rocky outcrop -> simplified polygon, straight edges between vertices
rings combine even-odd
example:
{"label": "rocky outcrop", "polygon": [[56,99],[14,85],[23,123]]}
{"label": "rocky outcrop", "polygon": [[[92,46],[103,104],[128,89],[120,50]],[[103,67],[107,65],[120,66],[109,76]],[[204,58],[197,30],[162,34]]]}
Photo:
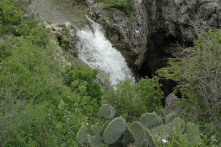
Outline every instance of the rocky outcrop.
{"label": "rocky outcrop", "polygon": [[142,2],[138,1],[136,3],[135,1],[136,8],[135,12],[133,14],[134,16],[130,18],[133,19],[135,20],[129,20],[131,19],[125,15],[125,13],[115,8],[111,8],[110,10],[102,10],[103,4],[101,3],[95,3],[94,5],[90,6],[90,12],[92,19],[101,24],[102,24],[107,33],[107,35],[114,47],[121,51],[122,54],[131,68],[136,71],[138,70],[145,59],[145,54],[147,50],[146,46],[148,42],[147,37],[149,32],[148,29],[148,22],[146,10],[146,7]]}
{"label": "rocky outcrop", "polygon": [[[181,58],[192,54],[184,50],[185,47],[192,46],[194,41],[201,35],[205,33],[210,28],[217,28],[219,25],[220,17],[219,15],[221,11],[218,0],[152,0],[152,4],[148,4],[146,0],[134,0],[134,4],[136,8],[131,17],[127,17],[124,12],[114,8],[108,10],[102,9],[103,5],[102,3],[90,3],[90,13],[92,18],[96,21],[102,24],[107,31],[107,35],[115,47],[122,52],[130,66],[138,73],[143,65],[147,71],[152,73],[148,75],[154,75],[156,70],[161,67],[166,66],[166,61],[168,57],[177,57]],[[145,72],[144,70],[139,72]]]}
{"label": "rocky outcrop", "polygon": [[78,52],[77,47],[78,37],[76,35],[76,31],[72,26],[70,22],[67,22],[63,23],[50,23],[45,27],[50,29],[55,35],[60,46],[64,48],[65,50],[66,51],[73,56],[76,57],[78,56]]}

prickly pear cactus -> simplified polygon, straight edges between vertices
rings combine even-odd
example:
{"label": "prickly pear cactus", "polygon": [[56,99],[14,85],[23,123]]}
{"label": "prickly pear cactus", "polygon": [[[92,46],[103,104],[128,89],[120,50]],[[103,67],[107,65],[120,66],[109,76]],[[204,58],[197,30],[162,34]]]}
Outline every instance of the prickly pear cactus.
{"label": "prickly pear cactus", "polygon": [[92,125],[91,128],[92,134],[93,132],[94,137],[93,137],[89,135],[88,134],[88,138],[87,139],[91,147],[100,147],[102,144],[102,137],[100,135],[99,129],[96,125]]}
{"label": "prickly pear cactus", "polygon": [[149,145],[147,139],[143,140],[141,147],[149,147]]}
{"label": "prickly pear cactus", "polygon": [[175,127],[173,128],[178,129],[179,126],[179,132],[180,130],[183,134],[185,127],[185,123],[181,118],[177,117],[172,121],[172,127]]}
{"label": "prickly pear cactus", "polygon": [[110,120],[107,120],[103,126],[102,125],[101,132],[101,136],[103,136],[104,131],[109,123],[110,123]]}
{"label": "prickly pear cactus", "polygon": [[113,119],[107,126],[105,130],[104,129],[103,139],[106,144],[112,144],[114,143],[122,136],[126,129],[126,124],[125,120],[121,117],[120,117]]}
{"label": "prickly pear cactus", "polygon": [[103,116],[107,119],[112,119],[114,117],[115,113],[115,111],[113,107],[109,105],[105,104],[101,106],[100,109],[101,112]]}
{"label": "prickly pear cactus", "polygon": [[200,137],[200,134],[198,126],[192,123],[187,123],[185,127],[184,135],[185,134],[186,134],[186,138],[189,143],[192,144],[195,142],[198,137]]}
{"label": "prickly pear cactus", "polygon": [[[77,138],[78,144],[83,145],[88,145],[88,142],[91,147],[100,147],[102,144],[102,142],[108,144],[108,147],[128,147],[126,146],[135,147],[156,147],[156,142],[163,141],[160,139],[167,139],[179,128],[182,133],[185,133],[185,136],[190,144],[194,143],[200,135],[199,130],[197,126],[191,123],[186,124],[181,118],[176,117],[176,114],[174,113],[167,115],[165,123],[167,124],[165,125],[162,124],[163,122],[161,118],[155,113],[147,113],[143,114],[140,118],[140,122],[136,121],[131,124],[129,128],[125,121],[121,116],[110,121],[114,116],[115,113],[114,108],[106,104],[100,108],[100,109],[103,116],[108,119],[102,127],[101,132],[101,136],[97,126],[93,125],[91,129],[94,136],[88,135],[87,128],[86,126],[82,126],[79,130],[77,134]],[[156,140],[153,139],[153,136],[156,137]],[[164,137],[161,136],[164,135]]]}
{"label": "prickly pear cactus", "polygon": [[142,144],[144,139],[146,139],[145,129],[141,123],[137,121],[134,121],[130,126],[131,131],[134,133],[135,141],[132,145],[137,147],[141,147]]}
{"label": "prickly pear cactus", "polygon": [[126,123],[126,129],[123,135],[123,139],[126,144],[133,143],[135,142],[134,134],[130,129]]}
{"label": "prickly pear cactus", "polygon": [[160,139],[168,139],[169,135],[169,132],[168,134],[166,128],[162,123],[161,125],[156,127],[151,130],[151,134],[155,137],[157,137],[157,141],[159,142],[163,141]]}
{"label": "prickly pear cactus", "polygon": [[84,126],[86,125],[82,126],[79,130],[77,134],[77,140],[78,144],[82,145],[83,144],[87,143],[88,131],[86,126]]}
{"label": "prickly pear cactus", "polygon": [[146,113],[144,114],[140,117],[140,121],[143,126],[150,130],[154,127],[156,127],[162,124],[163,123],[160,117],[155,114],[151,113]]}
{"label": "prickly pear cactus", "polygon": [[[156,147],[156,144],[151,133],[150,132],[147,128],[145,128],[145,132],[147,141],[148,147]],[[146,144],[146,143],[145,142],[145,144]]]}
{"label": "prickly pear cactus", "polygon": [[173,119],[177,118],[176,117],[176,113],[174,112],[169,114],[166,116],[166,124],[171,123],[172,123]]}

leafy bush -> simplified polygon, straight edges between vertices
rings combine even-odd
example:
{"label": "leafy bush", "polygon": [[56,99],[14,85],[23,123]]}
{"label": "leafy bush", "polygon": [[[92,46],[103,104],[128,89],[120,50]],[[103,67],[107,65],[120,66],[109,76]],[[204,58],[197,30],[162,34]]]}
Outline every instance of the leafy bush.
{"label": "leafy bush", "polygon": [[163,93],[160,88],[161,85],[158,82],[159,78],[155,77],[151,79],[147,77],[145,78],[147,79],[141,79],[139,83],[135,84],[133,84],[132,80],[128,78],[122,81],[118,84],[111,88],[104,94],[103,99],[102,97],[104,103],[107,103],[111,105],[116,109],[118,117],[120,115],[124,116],[127,120],[133,120],[136,118],[140,117],[143,113],[147,112],[151,112],[157,110],[157,109],[162,107],[161,102],[162,97],[163,99]]}
{"label": "leafy bush", "polygon": [[221,128],[220,121],[221,123],[221,101],[220,97],[221,93],[221,68],[220,64],[221,60],[221,52],[220,50],[221,46],[221,42],[220,38],[221,34],[221,30],[214,30],[216,31],[209,30],[208,33],[201,37],[196,41],[195,46],[188,49],[195,55],[191,57],[187,57],[183,59],[172,59],[168,62],[170,66],[159,70],[158,72],[160,76],[164,76],[172,79],[180,83],[180,85],[176,87],[181,91],[183,98],[179,104],[185,107],[193,116],[196,116],[191,119],[209,123],[211,121],[216,128]]}
{"label": "leafy bush", "polygon": [[[91,99],[97,101],[98,105],[100,105],[101,97],[103,93],[102,92],[99,82],[96,82],[98,71],[97,69],[92,69],[86,66],[78,65],[76,66],[78,67],[70,66],[66,66],[65,70],[66,71],[62,73],[62,75],[64,79],[64,84],[70,87],[71,87],[72,90],[81,94],[83,95],[81,96],[90,96]],[[83,93],[80,91],[84,91]]]}
{"label": "leafy bush", "polygon": [[[135,89],[137,96],[137,98],[139,98],[141,103],[144,103],[146,107],[143,111],[152,112],[158,109],[162,108],[161,101],[164,95],[163,96],[163,91],[161,91],[160,87],[163,85],[159,84],[159,78],[157,77],[150,78],[146,77],[146,79],[142,79],[135,85]],[[139,108],[139,105],[138,106]]]}
{"label": "leafy bush", "polygon": [[21,5],[20,4],[15,2],[12,0],[1,0],[0,3],[0,25],[1,23],[0,28],[0,34],[6,31],[6,27],[3,25],[6,25],[10,24],[15,25],[20,24],[23,20],[23,15],[21,15],[25,12],[23,11],[25,10],[21,9]]}
{"label": "leafy bush", "polygon": [[31,42],[23,37],[17,37],[14,39],[10,39],[5,43],[1,46],[6,46],[11,53],[11,56],[7,57],[1,62],[0,75],[0,81],[1,85],[0,88],[6,87],[8,83],[11,83],[16,84],[17,88],[17,92],[22,91],[26,91],[27,96],[31,96],[36,95],[36,96],[45,88],[50,85],[50,83],[49,79],[56,75],[56,74],[55,70],[59,70],[59,63],[51,59],[52,53],[54,49],[54,44],[49,44],[48,46],[48,50],[45,50],[45,49],[32,44]]}

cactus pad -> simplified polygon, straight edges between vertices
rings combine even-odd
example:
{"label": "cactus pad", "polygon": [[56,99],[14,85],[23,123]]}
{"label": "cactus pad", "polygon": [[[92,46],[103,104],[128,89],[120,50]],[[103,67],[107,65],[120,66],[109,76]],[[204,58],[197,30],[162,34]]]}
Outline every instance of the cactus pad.
{"label": "cactus pad", "polygon": [[151,147],[156,147],[156,145],[154,141],[153,137],[150,132],[146,127],[145,129],[145,133],[147,141],[148,146]]}
{"label": "cactus pad", "polygon": [[162,124],[162,121],[160,117],[155,114],[151,113],[146,113],[144,114],[140,117],[140,121],[143,126],[150,130],[154,127],[158,126]]}
{"label": "cactus pad", "polygon": [[86,143],[87,143],[88,131],[87,133],[87,128],[84,124],[84,126],[82,126],[79,130],[77,134],[77,140],[80,145]]}
{"label": "cactus pad", "polygon": [[172,122],[172,129],[173,127],[178,128],[178,127],[180,123],[180,127],[179,129],[183,134],[185,127],[185,122],[180,118],[179,117],[175,118]]}
{"label": "cactus pad", "polygon": [[172,123],[169,123],[165,125],[166,130],[169,135],[169,136],[173,134],[172,125]]}
{"label": "cactus pad", "polygon": [[103,138],[104,142],[108,144],[112,144],[116,142],[122,135],[125,132],[126,128],[126,124],[125,120],[121,117],[120,117],[113,119],[107,126],[105,130],[104,131]]}
{"label": "cactus pad", "polygon": [[146,139],[142,142],[142,146],[140,147],[149,147],[149,145],[147,139]]}
{"label": "cactus pad", "polygon": [[155,137],[157,137],[157,141],[160,142],[161,142],[162,139],[168,139],[169,135],[167,132],[167,131],[164,125],[163,124],[161,125],[156,127],[151,130],[151,134]]}
{"label": "cactus pad", "polygon": [[173,119],[177,118],[176,117],[176,113],[174,112],[175,113],[168,114],[166,117],[166,124],[171,123],[172,123]]}
{"label": "cactus pad", "polygon": [[186,134],[187,141],[191,144],[195,142],[198,137],[200,137],[200,133],[198,128],[197,125],[191,123],[187,123],[185,129],[184,133]]}
{"label": "cactus pad", "polygon": [[110,123],[110,120],[107,120],[103,126],[102,125],[101,132],[101,136],[103,136],[104,131],[109,123]]}
{"label": "cactus pad", "polygon": [[141,147],[142,144],[144,139],[146,138],[145,129],[141,123],[137,121],[134,121],[130,126],[131,131],[134,133],[135,141],[132,145],[137,147]]}
{"label": "cactus pad", "polygon": [[136,142],[135,141],[134,134],[133,133],[130,129],[126,123],[126,129],[123,135],[124,142],[127,144],[132,143]]}
{"label": "cactus pad", "polygon": [[103,116],[104,117],[107,119],[112,119],[114,117],[115,113],[115,111],[113,107],[109,105],[105,104],[101,106],[100,109],[101,113]]}
{"label": "cactus pad", "polygon": [[100,147],[102,143],[102,137],[100,135],[99,129],[96,125],[92,125],[91,128],[92,134],[93,132],[94,137],[93,137],[89,135],[88,136],[88,141],[91,147]]}

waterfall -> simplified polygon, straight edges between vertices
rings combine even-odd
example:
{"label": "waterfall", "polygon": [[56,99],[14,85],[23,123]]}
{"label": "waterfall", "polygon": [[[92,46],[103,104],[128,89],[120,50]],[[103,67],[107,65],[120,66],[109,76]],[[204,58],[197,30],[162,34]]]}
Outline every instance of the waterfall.
{"label": "waterfall", "polygon": [[39,2],[36,2],[29,6],[30,10],[34,10],[42,16],[45,20],[59,22],[59,23],[70,22],[77,31],[77,35],[79,39],[78,47],[79,57],[83,62],[92,68],[95,68],[99,70],[110,74],[110,81],[113,85],[124,79],[128,75],[125,72],[129,73],[128,76],[133,79],[130,69],[129,69],[125,60],[121,53],[114,48],[109,40],[105,36],[105,32],[103,28],[98,24],[91,20],[89,17],[85,16],[87,10],[81,10],[77,8],[70,5],[70,2],[61,0],[54,0],[53,2],[49,1],[39,0]]}
{"label": "waterfall", "polygon": [[103,29],[100,25],[96,23],[87,16],[86,15],[87,19],[91,22],[91,29],[88,25],[85,29],[77,31],[77,37],[78,35],[80,41],[79,42],[78,46],[79,52],[79,58],[89,66],[92,68],[95,68],[103,71],[110,74],[110,80],[112,84],[113,85],[118,83],[119,81],[124,79],[127,75],[126,73],[129,73],[128,77],[132,78],[132,75],[130,69],[129,69],[125,60],[121,53],[114,48],[109,40],[105,37],[105,33]]}

